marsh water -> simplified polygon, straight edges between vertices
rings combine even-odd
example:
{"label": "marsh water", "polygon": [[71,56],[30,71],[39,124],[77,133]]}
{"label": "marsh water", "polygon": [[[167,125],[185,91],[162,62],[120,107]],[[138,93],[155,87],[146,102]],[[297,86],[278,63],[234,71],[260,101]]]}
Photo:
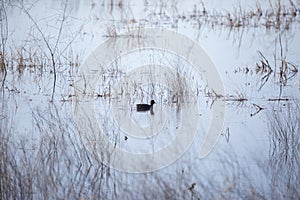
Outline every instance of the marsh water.
{"label": "marsh water", "polygon": [[[60,1],[1,1],[1,51],[0,175],[0,199],[299,199],[300,195],[300,151],[300,76],[298,71],[300,63],[300,1],[295,1],[182,1],[82,1],[78,0]],[[165,50],[148,42],[148,29],[152,34],[168,33],[170,37],[180,35],[181,40],[172,42],[180,47],[177,53]],[[188,44],[182,41],[193,42],[209,61],[198,69],[192,61],[193,55],[186,57],[178,54]],[[148,103],[153,99],[157,102],[150,111],[137,112],[135,104]],[[208,148],[205,144],[207,138],[213,138]],[[160,41],[169,41],[167,36]]]}

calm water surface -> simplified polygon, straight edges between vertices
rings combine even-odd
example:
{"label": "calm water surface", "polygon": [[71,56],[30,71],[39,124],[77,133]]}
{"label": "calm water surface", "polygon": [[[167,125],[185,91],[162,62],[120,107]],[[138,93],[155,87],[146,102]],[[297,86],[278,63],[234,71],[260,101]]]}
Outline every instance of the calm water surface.
{"label": "calm water surface", "polygon": [[[300,109],[299,43],[300,1],[251,2],[239,1],[222,2],[216,1],[163,2],[159,1],[88,1],[72,0],[65,3],[56,1],[1,1],[1,97],[0,130],[1,143],[0,147],[1,199],[201,199],[298,199],[300,195],[299,185]],[[214,64],[217,72],[211,79],[217,81],[219,76],[225,92],[218,94],[208,83],[205,70],[201,72],[186,58],[175,53],[153,48],[143,49],[147,39],[143,36],[145,28],[173,31],[188,38],[203,49]],[[120,38],[129,47],[137,45],[142,48],[126,52],[119,56],[111,55],[114,59],[108,64],[94,66],[91,77],[80,74],[93,51],[99,53],[91,57],[107,53],[108,49],[97,51],[97,47],[104,43],[117,52],[116,45]],[[200,150],[212,125],[217,139],[207,156],[200,158]],[[136,103],[149,103],[152,98],[156,101],[152,112],[136,112]],[[222,125],[220,131],[215,123],[219,121]],[[90,78],[97,76],[95,83]],[[219,106],[223,112],[217,113]]]}

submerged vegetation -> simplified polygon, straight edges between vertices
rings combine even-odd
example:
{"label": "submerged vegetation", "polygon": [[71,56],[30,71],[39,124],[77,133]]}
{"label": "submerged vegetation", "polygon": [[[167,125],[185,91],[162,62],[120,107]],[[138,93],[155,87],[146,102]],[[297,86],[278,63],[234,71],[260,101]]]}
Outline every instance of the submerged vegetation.
{"label": "submerged vegetation", "polygon": [[[247,28],[245,29],[253,28],[257,28],[274,29],[277,31],[289,30],[295,21],[299,23],[300,10],[296,3],[290,0],[288,5],[283,4],[279,1],[273,2],[269,1],[269,7],[266,9],[262,8],[262,7],[258,1],[255,7],[250,9],[244,9],[240,4],[235,8],[233,12],[226,11],[225,13],[213,11],[208,11],[202,2],[202,10],[195,7],[193,14],[189,16],[191,19],[199,22],[199,27],[201,27],[203,21],[207,23],[212,27],[219,26],[227,27],[232,28]],[[185,19],[185,16],[179,17]]]}
{"label": "submerged vegetation", "polygon": [[[85,22],[81,22],[68,15],[67,10],[68,1],[63,1],[63,9],[57,13],[54,19],[48,20],[44,19],[40,20],[34,18],[27,7],[33,6],[30,4],[26,5],[21,1],[17,1],[16,5],[5,2],[1,2],[1,38],[1,71],[8,68],[8,64],[13,71],[15,66],[21,67],[50,68],[47,72],[62,71],[57,69],[56,64],[60,68],[70,66],[79,66],[82,61],[78,53],[72,49],[72,44],[82,32]],[[199,24],[199,28],[204,27],[214,30],[215,29],[225,27],[230,29],[234,28],[241,32],[245,29],[257,28],[276,29],[281,36],[286,31],[290,30],[293,25],[297,26],[300,22],[300,9],[297,4],[291,0],[288,4],[283,4],[280,0],[273,3],[269,1],[269,7],[265,9],[257,2],[255,8],[249,9],[242,8],[240,5],[232,11],[219,12],[207,10],[203,1],[200,5],[195,5],[191,13],[182,14],[178,14],[174,16],[165,16],[168,18],[172,17],[174,19],[166,23],[178,22],[180,20]],[[16,6],[26,15],[33,24],[29,31],[30,39],[20,46],[14,45],[7,49],[6,44],[8,39],[8,26],[6,16],[6,10],[12,6]],[[114,21],[106,24],[104,37],[120,37],[124,31],[139,30],[137,35],[129,35],[130,37],[137,38],[143,37],[143,27],[153,27],[156,21],[147,20],[147,22],[139,21],[135,19],[121,21],[125,24],[123,26]],[[103,2],[102,5],[117,6],[122,8],[124,1],[112,2]],[[76,23],[80,23],[76,31],[70,31],[68,27],[71,22]],[[166,11],[157,13],[153,12],[153,16],[167,15]],[[59,29],[48,30],[48,29],[58,23]],[[296,66],[288,62],[281,65],[289,65],[295,69]],[[263,67],[258,65],[258,72]],[[176,8],[176,2],[173,6]],[[150,20],[153,17],[149,16]]]}

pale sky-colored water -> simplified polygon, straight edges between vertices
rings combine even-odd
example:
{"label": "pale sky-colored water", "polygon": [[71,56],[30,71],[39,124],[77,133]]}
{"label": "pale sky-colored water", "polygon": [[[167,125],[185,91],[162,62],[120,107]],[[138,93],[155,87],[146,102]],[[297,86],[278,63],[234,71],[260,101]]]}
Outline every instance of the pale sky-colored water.
{"label": "pale sky-colored water", "polygon": [[[219,186],[223,184],[226,191],[226,179],[235,180],[234,176],[238,176],[239,187],[243,189],[243,183],[248,181],[259,189],[263,188],[265,194],[270,193],[269,182],[269,175],[265,172],[270,156],[270,142],[269,117],[273,110],[285,110],[289,104],[294,105],[299,99],[300,82],[299,73],[288,81],[282,92],[282,97],[291,99],[287,102],[273,102],[267,100],[279,97],[279,86],[278,73],[272,74],[269,80],[263,88],[259,91],[261,75],[255,73],[255,65],[260,62],[259,50],[269,61],[274,68],[274,53],[279,60],[279,32],[274,29],[267,30],[262,26],[257,28],[249,27],[230,30],[230,27],[213,27],[203,24],[200,30],[193,20],[178,20],[178,24],[174,22],[178,14],[188,16],[192,14],[195,2],[178,2],[176,7],[170,5],[173,1],[168,2],[161,8],[162,2],[149,1],[147,6],[142,2],[124,1],[123,10],[116,6],[111,12],[110,6],[90,1],[70,1],[67,8],[69,17],[66,22],[59,47],[63,48],[76,36],[71,46],[74,55],[79,55],[79,60],[82,64],[90,53],[102,43],[107,40],[107,29],[116,27],[117,33],[121,34],[133,28],[137,28],[141,24],[148,27],[172,30],[189,37],[204,49],[214,63],[224,84],[225,91],[226,113],[222,134],[217,144],[211,153],[204,159],[198,159],[197,153],[207,129],[208,119],[199,122],[199,132],[193,144],[181,158],[170,166],[150,174],[150,179],[145,179],[148,175],[135,175],[114,171],[114,180],[107,179],[109,189],[117,181],[117,197],[123,196],[130,197],[131,192],[135,194],[134,198],[141,197],[138,195],[148,194],[139,183],[145,181],[148,188],[157,180],[163,180],[168,185],[176,190],[183,191],[184,197],[188,197],[189,191],[185,189],[194,182],[199,186],[204,182],[212,181]],[[8,108],[3,113],[14,123],[12,139],[24,138],[36,141],[39,137],[34,116],[37,109],[47,112],[52,89],[52,80],[47,74],[37,79],[26,70],[21,79],[14,78],[15,75],[9,74],[7,82],[7,88],[16,88],[21,92],[9,96],[4,94],[4,101]],[[40,44],[44,45],[42,41],[37,41],[32,39],[42,40],[26,13],[15,7],[9,7],[8,11],[9,37],[8,47],[19,49],[23,44],[25,49],[35,49]],[[57,37],[58,30],[56,18],[64,9],[58,1],[39,1],[33,4],[29,12],[40,26],[52,45]],[[297,17],[290,30],[281,34],[284,55],[287,61],[299,66],[299,17]],[[58,101],[66,97],[74,91],[68,85],[73,83],[76,73],[69,75],[67,67],[64,66],[57,70],[62,71],[57,86],[57,105],[60,109],[62,118],[72,116],[72,106],[70,102],[63,103]],[[250,10],[255,7],[255,3],[247,1],[204,1],[205,8],[211,12],[233,12],[240,5],[243,10]],[[104,109],[99,111],[100,119],[106,112],[102,105],[110,105],[110,101],[104,99],[90,98],[91,103],[98,109]],[[211,100],[202,93],[199,98],[201,105],[201,111],[209,116]],[[171,115],[169,125],[175,125],[177,119],[174,108],[167,109]],[[122,145],[135,145],[135,139],[129,138],[127,144],[122,137],[127,134],[122,133],[120,139]],[[148,120],[149,116],[139,115],[135,113],[132,118],[143,119],[142,123]],[[265,108],[253,117],[249,116],[256,112],[255,104]],[[132,56],[124,65],[134,64],[129,60],[142,58],[138,56]],[[242,102],[236,101],[240,94],[249,100]],[[118,128],[107,125],[106,130],[114,132]],[[262,9],[269,7],[268,2],[261,2]],[[165,135],[165,140],[169,140],[173,135]],[[163,137],[162,141],[154,140],[148,143],[158,141],[166,145]],[[282,4],[289,5],[289,1],[282,1]],[[243,72],[247,67],[251,71],[247,73]],[[159,105],[169,106],[157,100]],[[228,142],[224,135],[230,136]],[[29,8],[30,4],[25,3],[25,7]],[[182,170],[186,171],[186,175],[181,174]],[[188,181],[184,185],[180,180]],[[158,194],[164,193],[158,188]],[[166,132],[174,130],[173,126]],[[157,15],[160,11],[166,14]],[[199,193],[202,189],[196,186]],[[148,149],[145,144],[143,151]],[[12,5],[19,5],[14,1]],[[47,21],[49,26],[44,26]],[[136,145],[131,150],[137,149]],[[130,192],[126,191],[127,186]]]}

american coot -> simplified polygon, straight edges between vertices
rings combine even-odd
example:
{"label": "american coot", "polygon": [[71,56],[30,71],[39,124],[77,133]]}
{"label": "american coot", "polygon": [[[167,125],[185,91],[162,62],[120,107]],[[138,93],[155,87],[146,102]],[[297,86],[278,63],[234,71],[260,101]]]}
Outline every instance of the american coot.
{"label": "american coot", "polygon": [[137,111],[148,111],[152,108],[155,103],[154,99],[153,101],[152,99],[149,106],[149,104],[137,104]]}

